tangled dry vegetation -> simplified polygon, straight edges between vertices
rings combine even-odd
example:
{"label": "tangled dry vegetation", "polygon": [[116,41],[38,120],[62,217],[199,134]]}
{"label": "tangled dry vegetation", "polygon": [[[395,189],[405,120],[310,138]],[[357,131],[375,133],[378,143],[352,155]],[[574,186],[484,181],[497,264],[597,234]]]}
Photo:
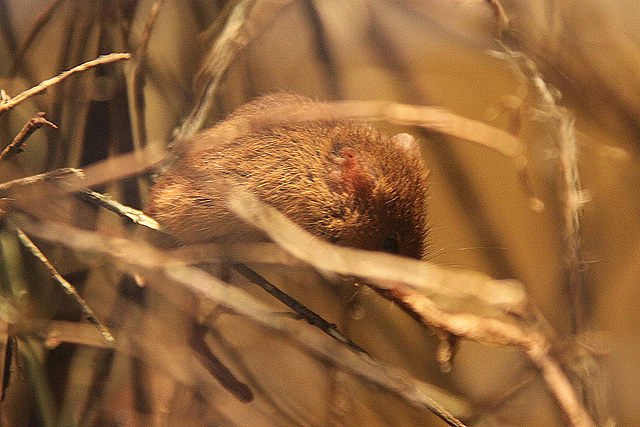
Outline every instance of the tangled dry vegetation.
{"label": "tangled dry vegetation", "polygon": [[[638,355],[636,295],[638,216],[637,166],[638,38],[627,31],[640,10],[634,3],[577,2],[371,0],[363,2],[241,0],[232,2],[183,1],[35,1],[19,12],[18,1],[0,0],[0,84],[1,192],[0,341],[3,352],[0,415],[2,425],[477,425],[633,425],[640,417],[634,379]],[[253,96],[278,90],[297,92],[325,101],[331,114],[374,122],[383,129],[413,132],[432,171],[430,192],[431,256],[422,261],[334,246],[309,235],[273,208],[238,190],[228,200],[230,210],[269,236],[271,243],[207,244],[162,248],[152,244],[164,231],[141,211],[154,177],[171,155],[167,145],[211,124]],[[289,123],[323,118],[276,108],[265,120]],[[232,138],[250,130],[257,123],[242,123],[217,137]]]}

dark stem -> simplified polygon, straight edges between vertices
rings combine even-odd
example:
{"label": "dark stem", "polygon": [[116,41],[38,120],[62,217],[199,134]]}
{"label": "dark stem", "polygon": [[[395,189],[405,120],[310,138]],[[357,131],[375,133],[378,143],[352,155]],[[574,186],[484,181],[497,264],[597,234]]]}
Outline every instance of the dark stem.
{"label": "dark stem", "polygon": [[231,263],[231,267],[251,282],[259,286],[290,308],[299,316],[313,326],[317,327],[328,335],[345,345],[355,352],[369,356],[367,352],[350,340],[338,330],[336,325],[328,322],[319,315],[285,293],[245,264],[239,263]]}
{"label": "dark stem", "polygon": [[17,342],[15,337],[11,331],[11,325],[9,325],[6,344],[5,348],[3,372],[1,387],[0,392],[0,402],[5,400],[6,395],[6,391],[9,385],[11,375],[11,371],[12,357],[15,351],[17,346]]}

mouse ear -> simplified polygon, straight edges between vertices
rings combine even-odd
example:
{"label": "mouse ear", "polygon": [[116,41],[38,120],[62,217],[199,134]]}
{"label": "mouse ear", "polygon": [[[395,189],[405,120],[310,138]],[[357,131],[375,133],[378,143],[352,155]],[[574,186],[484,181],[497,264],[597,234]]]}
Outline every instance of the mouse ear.
{"label": "mouse ear", "polygon": [[420,156],[420,152],[418,144],[415,138],[411,135],[407,133],[402,133],[394,135],[390,138],[392,142],[397,147],[402,150],[412,154]]}
{"label": "mouse ear", "polygon": [[[411,135],[407,133],[401,133],[395,135],[390,138],[390,140],[395,146],[397,148],[403,151],[413,157],[418,159],[423,165],[424,162],[420,148],[418,143],[416,139]],[[429,169],[423,168],[422,174],[422,178],[426,180],[429,175]]]}
{"label": "mouse ear", "polygon": [[331,156],[330,160],[334,166],[334,170],[330,172],[327,181],[332,190],[338,192],[346,192],[361,196],[367,196],[371,194],[375,184],[375,177],[364,158],[351,148],[343,148],[335,155]]}

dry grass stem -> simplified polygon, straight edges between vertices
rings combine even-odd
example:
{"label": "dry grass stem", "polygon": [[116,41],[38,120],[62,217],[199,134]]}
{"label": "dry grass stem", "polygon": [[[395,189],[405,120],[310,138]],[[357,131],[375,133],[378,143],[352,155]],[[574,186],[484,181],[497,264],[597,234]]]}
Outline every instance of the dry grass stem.
{"label": "dry grass stem", "polygon": [[481,122],[459,116],[440,107],[417,106],[385,101],[345,101],[328,104],[339,114],[344,117],[367,119],[383,120],[398,124],[422,127],[483,145],[513,159],[517,162],[522,162],[525,150],[523,143],[516,137],[499,129]]}
{"label": "dry grass stem", "polygon": [[[211,107],[215,94],[225,72],[236,56],[251,40],[253,35],[248,16],[256,0],[240,0],[230,11],[225,25],[205,60],[206,80],[195,107],[189,116],[184,122],[178,134],[179,139],[193,135],[201,128]],[[200,78],[203,78],[202,70]]]}
{"label": "dry grass stem", "polygon": [[80,179],[83,177],[83,173],[81,169],[67,168],[63,168],[40,174],[31,176],[10,181],[0,184],[0,194],[4,194],[10,191],[14,191],[22,187],[23,187],[35,184],[41,184],[45,182],[53,183],[60,182],[68,182],[73,179]]}
{"label": "dry grass stem", "polygon": [[54,13],[63,0],[53,0],[36,16],[29,32],[25,40],[21,45],[18,51],[15,55],[11,70],[10,70],[9,75],[15,75],[22,64],[24,57],[40,32],[45,28],[47,24],[51,19]]}
{"label": "dry grass stem", "polygon": [[222,27],[219,35],[211,44],[209,51],[205,56],[202,66],[196,77],[198,89],[197,98],[194,107],[177,134],[177,139],[182,139],[190,136],[201,130],[216,98],[216,93],[229,67],[244,48],[277,17],[279,12],[290,4],[295,4],[292,0],[274,1],[239,0],[226,10],[225,21],[223,26],[217,21],[211,28],[212,32],[218,27]]}
{"label": "dry grass stem", "polygon": [[60,188],[58,192],[60,195],[73,193],[106,183],[138,175],[153,168],[166,159],[167,152],[164,148],[157,144],[149,144],[140,151],[110,157],[102,161],[97,162],[82,170],[82,180],[77,177],[70,176],[66,179],[59,180]]}
{"label": "dry grass stem", "polygon": [[578,166],[578,154],[574,119],[568,111],[556,103],[557,96],[553,94],[538,70],[534,62],[522,54],[505,48],[505,54],[496,53],[496,56],[502,57],[509,61],[516,74],[525,86],[536,116],[543,120],[547,120],[554,131],[557,147],[560,154],[559,161],[561,183],[560,192],[560,200],[564,202],[565,247],[571,300],[573,328],[575,333],[584,332],[586,326],[584,309],[586,305],[583,273],[585,265],[582,255],[580,225],[582,214],[582,208],[587,199],[581,188]]}
{"label": "dry grass stem", "polygon": [[[236,191],[231,195],[230,206],[235,213],[266,233],[269,237],[286,250],[317,268],[341,274],[353,275],[364,280],[424,324],[441,329],[457,336],[488,344],[517,346],[523,349],[532,361],[540,370],[548,386],[571,423],[576,426],[590,426],[594,424],[556,360],[550,356],[550,342],[533,320],[539,315],[533,313],[521,288],[512,286],[513,282],[498,281],[494,283],[478,282],[472,273],[466,280],[464,273],[451,277],[451,273],[439,267],[432,270],[428,263],[416,261],[416,266],[404,262],[412,261],[384,254],[376,254],[349,248],[340,248],[321,241],[300,229],[275,209],[261,202],[247,193]],[[480,311],[482,315],[470,313],[451,313],[442,308],[442,297],[450,297],[451,287],[455,282],[470,289],[468,293],[476,296],[481,303],[490,306]],[[487,285],[498,294],[498,303],[486,300]],[[420,263],[428,274],[421,277],[412,276],[412,267],[415,272]],[[499,318],[488,317],[485,312],[498,316],[496,307],[505,310]],[[403,265],[393,268],[388,261]],[[504,305],[505,300],[513,305]],[[481,284],[480,291],[475,284]]]}
{"label": "dry grass stem", "polygon": [[111,53],[81,64],[69,70],[65,71],[54,77],[43,81],[39,84],[7,100],[7,101],[0,105],[0,116],[7,111],[8,111],[27,99],[37,94],[58,83],[68,77],[79,72],[85,71],[94,67],[105,64],[122,60],[128,59],[132,56],[128,53]]}
{"label": "dry grass stem", "polygon": [[528,301],[522,285],[514,280],[495,280],[481,273],[460,269],[451,269],[428,262],[415,260],[377,252],[371,252],[350,248],[336,246],[316,238],[299,228],[278,211],[265,205],[249,194],[238,190],[233,192],[230,198],[230,208],[242,218],[266,233],[272,240],[294,256],[322,270],[359,278],[372,282],[383,289],[394,289],[398,283],[411,287],[424,295],[437,299],[444,304],[449,300],[454,306],[461,300],[465,300],[466,306],[483,314],[511,319],[528,314]]}
{"label": "dry grass stem", "polygon": [[[505,48],[505,54],[499,55],[508,60],[516,74],[521,80],[526,89],[537,118],[547,122],[552,131],[559,154],[559,199],[562,204],[565,234],[564,243],[565,266],[573,332],[577,334],[584,333],[588,327],[587,307],[589,303],[587,284],[584,277],[586,266],[582,251],[581,221],[583,206],[588,200],[581,187],[578,164],[578,152],[574,119],[568,110],[557,104],[558,95],[547,84],[534,62],[525,55]],[[601,394],[605,387],[599,373],[600,369],[589,354],[585,354],[580,366],[590,366],[590,368],[576,371],[585,404],[601,423],[610,422],[609,410]]]}
{"label": "dry grass stem", "polygon": [[155,230],[160,230],[160,226],[156,220],[146,215],[141,211],[124,205],[118,202],[106,194],[102,194],[91,190],[85,190],[79,194],[87,200],[105,208],[119,215],[128,219],[133,223]]}
{"label": "dry grass stem", "polygon": [[132,76],[130,88],[131,88],[130,95],[133,116],[131,121],[133,137],[134,149],[138,150],[146,145],[147,139],[145,121],[145,103],[144,96],[145,74],[147,66],[147,58],[148,46],[153,28],[165,0],[157,0],[152,5],[148,16],[137,48],[135,52],[133,64],[130,71]]}
{"label": "dry grass stem", "polygon": [[493,319],[484,318],[464,313],[448,313],[438,308],[436,304],[428,298],[414,293],[404,291],[400,288],[384,292],[388,298],[404,307],[424,324],[443,329],[457,336],[463,337],[488,344],[517,346],[523,349],[542,374],[546,383],[567,416],[573,426],[594,426],[595,424],[579,400],[570,382],[558,363],[550,354],[551,345],[547,337],[538,331],[522,329],[521,327]]}
{"label": "dry grass stem", "polygon": [[20,240],[27,249],[37,258],[43,263],[52,276],[63,288],[67,294],[71,295],[80,306],[88,321],[94,325],[100,332],[106,341],[112,342],[115,339],[108,329],[103,323],[99,321],[94,311],[79,294],[75,288],[65,279],[62,276],[42,252],[24,232],[18,228],[16,232]]}
{"label": "dry grass stem", "polygon": [[[377,385],[417,407],[428,409],[451,425],[464,426],[459,420],[471,412],[470,408],[458,400],[453,400],[432,386],[409,377],[379,363],[361,353],[356,353],[334,340],[305,329],[301,329],[275,313],[272,309],[238,288],[232,287],[199,269],[185,266],[180,261],[169,258],[162,252],[148,245],[138,244],[126,239],[107,237],[94,232],[85,231],[47,221],[34,222],[26,219],[14,217],[19,226],[31,234],[48,241],[64,245],[78,251],[104,255],[112,259],[117,267],[129,274],[140,274],[149,279],[148,285],[153,286],[173,303],[179,306],[184,303],[176,299],[168,287],[177,285],[188,289],[198,297],[211,301],[268,329],[287,338],[307,352],[320,360],[326,361],[350,374]],[[437,402],[441,397],[449,403],[447,409]]]}
{"label": "dry grass stem", "polygon": [[513,164],[524,191],[529,196],[530,206],[533,210],[540,212],[544,209],[544,203],[535,194],[531,185],[531,173],[526,155],[526,147],[520,139],[509,133],[497,128],[478,121],[459,116],[442,108],[436,107],[409,105],[391,102],[373,101],[368,102],[360,101],[350,101],[331,104],[342,116],[363,119],[384,120],[393,123],[420,127],[476,143],[496,151],[512,159]]}
{"label": "dry grass stem", "polygon": [[507,14],[503,6],[502,5],[500,0],[486,0],[486,1],[494,11],[495,16],[498,22],[499,28],[499,37],[501,37],[504,32],[508,30],[511,20]]}
{"label": "dry grass stem", "polygon": [[[74,344],[99,348],[116,348],[123,349],[127,342],[113,341],[109,341],[105,340],[101,333],[92,325],[78,322],[31,318],[29,319],[16,319],[12,325],[16,335],[25,336],[31,336],[43,341],[46,348],[54,348],[63,343]],[[6,339],[6,334],[0,333],[0,339]]]}

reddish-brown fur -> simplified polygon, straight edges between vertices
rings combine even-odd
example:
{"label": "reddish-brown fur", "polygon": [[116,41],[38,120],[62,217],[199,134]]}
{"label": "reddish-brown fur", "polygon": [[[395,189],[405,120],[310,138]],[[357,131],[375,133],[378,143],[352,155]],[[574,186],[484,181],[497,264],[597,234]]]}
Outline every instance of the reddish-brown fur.
{"label": "reddish-brown fur", "polygon": [[[257,233],[227,210],[226,195],[230,186],[236,185],[248,190],[276,208],[312,234],[338,244],[373,250],[386,250],[417,258],[424,256],[427,229],[426,210],[427,173],[414,140],[405,133],[388,138],[369,125],[347,120],[328,118],[326,107],[307,98],[289,94],[276,94],[257,99],[245,105],[215,127],[196,136],[180,150],[179,158],[154,187],[146,211],[185,243],[256,238]],[[294,109],[301,114],[322,112],[322,120],[264,121],[279,106]],[[251,123],[255,121],[264,123],[235,138],[219,138],[225,131],[241,123]]]}

